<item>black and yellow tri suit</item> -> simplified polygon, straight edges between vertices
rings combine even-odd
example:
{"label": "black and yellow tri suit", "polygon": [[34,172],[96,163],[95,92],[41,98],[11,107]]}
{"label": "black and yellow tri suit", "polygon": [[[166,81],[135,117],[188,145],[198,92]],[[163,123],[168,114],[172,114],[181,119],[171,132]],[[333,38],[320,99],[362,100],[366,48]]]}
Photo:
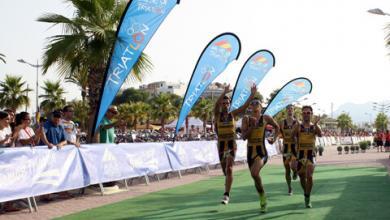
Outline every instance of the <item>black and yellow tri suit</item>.
{"label": "black and yellow tri suit", "polygon": [[247,160],[249,168],[251,167],[257,157],[264,161],[264,165],[267,161],[268,157],[267,149],[266,151],[265,144],[265,126],[266,124],[264,123],[263,116],[261,116],[259,120],[256,124],[258,124],[251,131],[248,137],[247,148]]}
{"label": "black and yellow tri suit", "polygon": [[315,157],[314,153],[316,137],[315,128],[314,124],[309,126],[311,127],[305,128],[302,123],[299,128],[298,135],[298,169],[299,171],[302,167],[306,167],[309,164],[315,165]]}
{"label": "black and yellow tri suit", "polygon": [[293,120],[292,124],[290,125],[289,126],[286,118],[284,121],[283,119],[283,124],[281,127],[281,131],[283,135],[283,161],[287,160],[288,159],[295,160],[297,157],[297,152],[295,140],[292,133],[293,133],[293,129],[297,122],[296,120]]}
{"label": "black and yellow tri suit", "polygon": [[219,158],[222,163],[225,160],[227,156],[231,156],[234,160],[237,147],[235,140],[236,135],[235,132],[235,121],[233,115],[230,113],[228,113],[227,117],[224,117],[224,114],[221,112],[216,120],[217,124],[218,146]]}

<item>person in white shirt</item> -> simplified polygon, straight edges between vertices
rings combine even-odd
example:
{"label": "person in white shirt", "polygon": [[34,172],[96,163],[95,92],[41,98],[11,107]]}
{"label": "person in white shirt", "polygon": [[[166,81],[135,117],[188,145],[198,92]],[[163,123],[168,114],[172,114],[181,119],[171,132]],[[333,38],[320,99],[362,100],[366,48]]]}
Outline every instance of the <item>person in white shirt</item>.
{"label": "person in white shirt", "polygon": [[76,124],[72,121],[74,113],[74,109],[72,106],[68,105],[64,107],[62,111],[63,113],[63,117],[61,121],[61,125],[64,127],[65,133],[65,139],[67,140],[68,144],[72,144],[76,146],[76,147],[80,147],[80,142],[79,142],[77,134],[78,134]]}
{"label": "person in white shirt", "polygon": [[35,132],[30,126],[31,122],[30,114],[26,112],[22,112],[18,114],[17,113],[15,120],[16,124],[14,133],[17,134],[17,139],[15,143],[16,147],[29,146],[34,147],[32,146],[36,146],[39,143],[42,132],[42,128],[39,127]]}
{"label": "person in white shirt", "polygon": [[12,133],[11,129],[9,125],[10,121],[10,117],[8,113],[4,111],[0,111],[0,147],[11,147],[12,145]]}

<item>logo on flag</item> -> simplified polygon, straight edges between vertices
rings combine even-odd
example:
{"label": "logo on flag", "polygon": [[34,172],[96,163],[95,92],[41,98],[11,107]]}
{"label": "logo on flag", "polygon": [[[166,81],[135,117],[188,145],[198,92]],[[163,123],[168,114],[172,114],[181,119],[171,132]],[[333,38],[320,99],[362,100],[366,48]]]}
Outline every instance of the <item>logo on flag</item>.
{"label": "logo on flag", "polygon": [[262,55],[257,55],[259,56],[255,56],[250,62],[250,67],[253,69],[259,70],[260,69],[266,68],[268,65],[268,60]]}
{"label": "logo on flag", "polygon": [[202,68],[202,77],[201,81],[202,83],[208,81],[211,77],[215,71],[214,67],[210,66],[205,66],[207,67]]}
{"label": "logo on flag", "polygon": [[219,41],[214,43],[212,47],[211,48],[211,55],[217,58],[222,60],[224,63],[230,56],[232,51],[232,47],[228,40],[224,40],[226,39]]}
{"label": "logo on flag", "polygon": [[169,0],[139,0],[137,9],[140,11],[149,12],[151,12],[157,14],[161,14],[165,13],[165,6],[167,5],[167,1]]}

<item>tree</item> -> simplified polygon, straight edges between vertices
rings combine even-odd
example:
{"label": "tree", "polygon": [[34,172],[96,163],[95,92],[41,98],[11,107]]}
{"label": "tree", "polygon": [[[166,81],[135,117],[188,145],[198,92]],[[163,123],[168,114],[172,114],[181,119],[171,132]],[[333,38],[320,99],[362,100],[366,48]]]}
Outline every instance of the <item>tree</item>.
{"label": "tree", "polygon": [[174,107],[171,102],[170,97],[168,94],[162,93],[157,96],[152,98],[151,102],[152,114],[152,118],[157,119],[155,120],[160,120],[160,123],[163,130],[167,120],[169,120],[174,117],[177,113],[177,108]]}
{"label": "tree", "polygon": [[273,90],[273,91],[269,96],[269,98],[267,98],[267,100],[266,101],[268,105],[270,102],[274,97],[274,96],[278,95],[277,94],[280,90],[281,89],[277,89]]}
{"label": "tree", "polygon": [[[57,14],[45,14],[38,18],[38,21],[43,22],[50,23],[54,25],[62,25],[64,34],[61,34],[50,37],[43,56],[43,72],[46,73],[50,67],[54,65],[58,66],[59,75],[68,78],[81,71],[88,71],[88,100],[90,108],[88,123],[89,131],[92,131],[93,124],[98,107],[98,102],[100,95],[100,91],[103,84],[103,78],[110,52],[116,40],[116,30],[123,12],[127,4],[126,0],[96,0],[92,1],[78,0],[67,0],[75,10],[73,19]],[[129,79],[141,81],[143,74],[151,69],[152,65],[149,59],[145,54],[142,54],[132,69]],[[88,141],[92,141],[91,136]]]}
{"label": "tree", "polygon": [[383,130],[381,131],[387,130],[388,118],[386,114],[382,112],[380,112],[376,117],[375,122],[375,126],[377,130]]}
{"label": "tree", "polygon": [[136,103],[131,103],[129,109],[130,113],[134,114],[133,115],[133,119],[132,123],[135,130],[137,130],[137,125],[140,120],[143,121],[147,116],[147,110],[148,106],[146,103],[140,102],[134,102]]}
{"label": "tree", "polygon": [[146,102],[149,100],[150,96],[148,92],[133,88],[129,88],[124,90],[117,95],[116,96],[113,102],[115,105],[119,105],[123,103],[138,102]]}
{"label": "tree", "polygon": [[348,113],[344,113],[340,114],[337,118],[337,121],[338,125],[337,125],[342,131],[346,131],[350,128],[352,128],[352,120]]}
{"label": "tree", "polygon": [[71,75],[67,76],[69,77],[64,79],[66,80],[64,81],[69,82],[75,84],[80,87],[81,91],[81,93],[82,101],[85,102],[86,100],[88,84],[88,70],[80,71],[82,70],[80,70]]}
{"label": "tree", "polygon": [[0,53],[0,61],[3,61],[1,62],[6,63],[5,56],[4,54]]}
{"label": "tree", "polygon": [[60,81],[53,82],[48,80],[44,82],[44,86],[40,87],[44,90],[44,94],[39,96],[39,97],[45,99],[41,102],[40,106],[42,110],[46,113],[46,115],[52,111],[57,109],[61,109],[65,104],[66,102],[63,96],[65,93],[64,89],[60,85]]}
{"label": "tree", "polygon": [[1,108],[9,108],[13,110],[15,112],[16,110],[24,105],[28,105],[30,104],[30,100],[27,94],[29,92],[33,90],[29,89],[24,89],[26,82],[22,81],[22,77],[6,75],[5,80],[0,82],[0,104]]}
{"label": "tree", "polygon": [[89,107],[87,103],[82,101],[83,100],[74,100],[66,104],[73,106],[74,110],[74,116],[73,121],[79,123],[79,126],[81,130],[85,131],[87,128],[87,121],[88,117]]}
{"label": "tree", "polygon": [[203,129],[205,135],[206,133],[206,125],[208,120],[210,120],[214,112],[213,105],[212,101],[208,99],[203,98],[199,100],[193,108],[192,111],[194,116],[201,119],[203,122]]}

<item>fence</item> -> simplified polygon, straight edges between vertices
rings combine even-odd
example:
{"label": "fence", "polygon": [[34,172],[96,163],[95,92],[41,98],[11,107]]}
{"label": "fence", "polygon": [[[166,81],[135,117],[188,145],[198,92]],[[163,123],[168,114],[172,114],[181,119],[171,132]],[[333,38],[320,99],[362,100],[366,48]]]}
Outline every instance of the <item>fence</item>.
{"label": "fence", "polygon": [[[219,163],[218,153],[216,147],[216,141],[194,141],[190,142],[160,143],[93,144],[83,145],[79,148],[72,146],[66,146],[60,150],[48,148],[44,146],[35,147],[7,148],[0,149],[0,202],[8,201],[81,188],[91,185],[137,177],[176,171],[180,174],[180,170],[211,165]],[[246,161],[246,142],[238,139],[237,146],[236,161]],[[317,145],[325,146],[340,143],[340,138],[330,137],[324,137],[316,139]],[[266,144],[267,149],[270,156],[277,154],[277,146]],[[350,137],[351,141],[360,141],[358,137]]]}

